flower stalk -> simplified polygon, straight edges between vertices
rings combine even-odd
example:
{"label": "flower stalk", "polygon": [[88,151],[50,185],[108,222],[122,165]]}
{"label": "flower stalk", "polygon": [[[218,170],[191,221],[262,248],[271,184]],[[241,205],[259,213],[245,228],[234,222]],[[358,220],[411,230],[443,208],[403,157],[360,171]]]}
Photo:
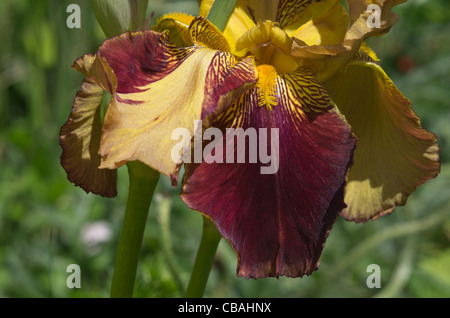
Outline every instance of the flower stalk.
{"label": "flower stalk", "polygon": [[128,167],[130,184],[129,187],[129,194],[117,252],[111,289],[111,298],[128,298],[132,297],[133,293],[136,271],[138,265],[139,255],[149,209],[155,189],[159,179],[159,173],[139,162],[128,162]]}
{"label": "flower stalk", "polygon": [[188,298],[199,298],[203,297],[207,282],[213,263],[217,248],[221,238],[221,236],[215,225],[211,220],[204,216],[203,217],[203,228],[201,240],[196,257],[190,280],[185,295]]}

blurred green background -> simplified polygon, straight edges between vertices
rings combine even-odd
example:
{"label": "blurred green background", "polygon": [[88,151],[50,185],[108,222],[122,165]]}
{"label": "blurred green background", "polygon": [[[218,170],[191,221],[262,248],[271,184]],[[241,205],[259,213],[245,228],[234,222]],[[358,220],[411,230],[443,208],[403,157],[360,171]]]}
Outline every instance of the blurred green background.
{"label": "blurred green background", "polygon": [[[94,53],[105,38],[95,20],[88,1],[46,0],[1,0],[0,5],[0,292],[0,297],[108,297],[118,237],[126,202],[128,182],[126,167],[119,170],[119,195],[113,199],[104,199],[84,192],[70,183],[59,163],[60,150],[58,135],[70,112],[73,99],[82,81],[82,75],[71,69],[74,60],[87,53]],[[397,209],[394,214],[365,224],[356,224],[339,219],[327,240],[319,271],[303,279],[274,278],[251,280],[236,277],[236,256],[226,240],[221,241],[206,292],[207,297],[450,297],[450,45],[450,8],[447,0],[411,0],[395,9],[402,18],[388,35],[368,41],[382,60],[381,64],[402,92],[410,99],[425,128],[438,135],[441,148],[442,171],[439,177],[422,186],[410,197],[406,206]],[[152,205],[145,234],[135,290],[135,297],[180,297],[189,278],[200,237],[202,221],[200,215],[187,209],[178,197],[179,189],[171,187],[167,178],[162,178]],[[150,0],[149,9],[157,17],[164,13],[178,11],[197,14],[197,1],[174,1]],[[66,8],[72,2],[81,6],[82,29],[68,29]],[[78,264],[81,268],[81,289],[69,289],[66,285],[68,264]],[[372,263],[381,267],[381,289],[370,289],[366,286],[367,268]]]}

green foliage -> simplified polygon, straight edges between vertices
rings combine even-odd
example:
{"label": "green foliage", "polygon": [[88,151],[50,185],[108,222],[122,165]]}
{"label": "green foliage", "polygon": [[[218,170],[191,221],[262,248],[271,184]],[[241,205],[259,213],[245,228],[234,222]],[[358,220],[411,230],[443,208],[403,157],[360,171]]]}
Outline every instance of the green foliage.
{"label": "green foliage", "polygon": [[[113,199],[104,199],[84,192],[70,183],[59,163],[58,132],[70,113],[72,102],[83,76],[70,68],[75,59],[87,53],[94,53],[104,37],[87,0],[76,1],[81,7],[82,29],[66,28],[66,7],[74,1],[64,0],[28,1],[24,0],[2,0],[0,4],[0,24],[1,30],[0,63],[0,297],[108,297],[119,234],[127,197],[128,181],[126,169],[119,169],[119,195]],[[393,214],[365,224],[356,224],[339,219],[327,240],[319,270],[309,277],[251,280],[236,277],[236,259],[234,251],[225,240],[221,240],[205,296],[216,297],[450,297],[450,92],[448,84],[450,73],[450,11],[446,0],[416,0],[399,6],[400,21],[389,34],[369,42],[382,60],[383,67],[403,93],[410,99],[425,128],[439,136],[443,166],[440,176],[421,187],[410,197],[406,206],[397,209]],[[138,270],[135,292],[136,297],[181,297],[189,279],[202,229],[202,216],[186,208],[178,197],[180,189],[171,187],[168,178],[161,178],[149,215]],[[155,10],[155,18],[166,12],[180,11],[196,14],[197,1],[175,1],[149,0],[149,10]],[[78,264],[81,268],[81,289],[66,288],[68,264]],[[377,263],[381,268],[381,289],[368,289],[366,267]],[[89,226],[96,226],[111,234],[100,241],[88,241]]]}
{"label": "green foliage", "polygon": [[208,15],[208,20],[212,22],[218,29],[222,31],[224,30],[233,11],[236,4],[237,0],[230,0],[228,1],[215,1]]}
{"label": "green foliage", "polygon": [[143,24],[146,17],[146,13],[148,5],[148,0],[133,0],[129,1],[117,0],[91,0],[90,2],[93,11],[97,19],[105,34],[109,38],[118,35],[126,31],[136,31],[137,28]]}

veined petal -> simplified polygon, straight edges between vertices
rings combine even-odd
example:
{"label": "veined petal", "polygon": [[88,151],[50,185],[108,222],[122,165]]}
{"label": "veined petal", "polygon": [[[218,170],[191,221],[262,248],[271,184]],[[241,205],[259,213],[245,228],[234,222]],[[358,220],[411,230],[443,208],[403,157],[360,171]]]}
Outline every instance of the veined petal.
{"label": "veined petal", "polygon": [[224,52],[230,52],[230,46],[220,30],[205,18],[203,17],[196,17],[192,22],[189,28],[189,33],[192,40],[196,45],[200,45],[214,50],[218,50]]}
{"label": "veined petal", "polygon": [[[286,13],[290,13],[292,8],[296,5],[294,4],[302,2],[302,3],[299,7],[304,8],[314,0],[299,0],[294,1],[288,0],[289,1],[281,0],[238,0],[236,7],[243,11],[247,17],[251,18],[254,24],[265,20],[278,21],[277,17],[283,18],[286,14],[283,15],[283,12],[279,12],[279,8],[280,6],[284,9]],[[200,16],[207,17],[213,5],[215,0],[202,0],[200,6]],[[299,11],[294,11],[297,13]]]}
{"label": "veined petal", "polygon": [[[290,24],[300,21],[302,24],[309,20],[316,13],[324,10],[324,8],[330,6],[330,3],[334,3],[339,0],[319,0],[321,1],[313,0],[243,0],[238,2],[240,2],[241,6],[256,24],[260,21],[269,20],[278,22],[280,27],[283,28]],[[214,1],[204,1],[209,3]]]}
{"label": "veined petal", "polygon": [[315,19],[319,17],[329,10],[341,1],[339,0],[279,0],[276,21],[280,23],[280,25],[283,29],[292,24],[295,24],[299,26],[306,23],[307,21]]}
{"label": "veined petal", "polygon": [[[294,41],[291,55],[296,57],[305,58],[305,66],[313,70],[317,76],[320,83],[325,82],[335,75],[339,70],[352,60],[357,53],[365,39],[371,36],[375,36],[380,35],[389,31],[398,19],[398,15],[392,12],[392,8],[397,5],[407,0],[348,0],[350,26],[345,35],[344,39],[340,44],[319,46],[315,45],[310,46],[303,41]],[[380,9],[380,28],[371,26],[366,21],[371,17],[372,11],[367,11],[370,4],[376,4]]]}
{"label": "veined petal", "polygon": [[[320,256],[328,233],[343,207],[343,192],[347,170],[352,158],[355,142],[350,128],[335,108],[313,117],[308,116],[308,110],[316,107],[307,105],[307,101],[327,100],[327,97],[308,92],[325,92],[315,80],[310,82],[316,89],[306,89],[301,93],[297,92],[285,78],[278,76],[275,80],[276,105],[271,108],[260,104],[260,100],[264,98],[258,85],[248,91],[216,120],[213,126],[226,132],[228,128],[243,129],[239,137],[228,138],[226,133],[221,140],[222,147],[214,148],[199,165],[187,165],[183,188],[182,199],[188,206],[205,214],[214,221],[222,235],[231,242],[238,256],[238,276],[257,278],[282,275],[296,277],[311,273],[318,268]],[[249,152],[255,144],[260,152],[257,161]],[[250,135],[245,146],[238,146],[240,137]],[[270,163],[263,160],[264,147],[271,158]],[[226,163],[230,153],[235,157],[238,163]],[[313,78],[313,74],[306,70],[299,70],[304,75]],[[258,137],[258,141],[251,137],[253,130]],[[211,158],[219,158],[225,163],[219,163]],[[262,167],[270,170],[262,173]]]}
{"label": "veined petal", "polygon": [[323,86],[319,85],[315,76],[312,72],[304,70],[300,70],[293,73],[280,75],[284,80],[290,89],[287,91],[293,94],[293,98],[301,102],[303,110],[312,118],[312,117],[325,112],[333,108],[332,103],[328,95]]}
{"label": "veined petal", "polygon": [[[276,22],[278,22],[280,27],[283,28],[288,25],[300,21],[302,24],[306,22],[318,12],[323,11],[325,7],[329,7],[331,2],[336,3],[337,0],[263,0],[238,0],[236,7],[241,13],[245,12],[245,20],[251,19],[256,25],[259,21],[270,20]],[[200,15],[201,15],[206,17],[212,6],[215,0],[203,0],[200,7]],[[250,25],[247,30],[251,28]]]}
{"label": "veined petal", "polygon": [[355,162],[349,173],[349,182],[346,189],[345,203],[349,206],[344,210],[343,215],[346,219],[361,222],[379,217],[392,212],[396,206],[405,204],[408,196],[420,185],[438,174],[440,167],[438,154],[439,150],[435,135],[423,129],[418,118],[411,107],[411,102],[402,95],[380,67],[364,52],[360,50],[358,59],[350,63],[330,81],[326,82],[325,86],[332,99],[346,117],[359,139],[355,155]]}
{"label": "veined petal", "polygon": [[246,87],[246,83],[253,83],[256,79],[256,73],[253,61],[250,57],[239,62],[230,54],[202,47],[177,48],[167,41],[167,35],[151,31],[128,33],[105,42],[98,52],[111,67],[119,80],[116,93],[108,108],[105,118],[100,150],[102,157],[101,168],[116,168],[129,161],[139,160],[165,175],[171,176],[173,181],[177,181],[179,168],[181,163],[173,161],[171,154],[178,141],[172,139],[172,132],[178,128],[186,128],[192,137],[195,131],[202,127],[194,127],[195,120],[203,120],[207,121],[233,102],[235,94],[240,94]]}
{"label": "veined petal", "polygon": [[87,193],[91,192],[97,194],[108,197],[112,197],[116,195],[117,171],[113,170],[98,169],[101,159],[98,153],[101,135],[100,110],[103,94],[103,88],[89,79],[85,79],[82,84],[81,89],[77,94],[74,101],[72,111],[68,120],[65,125],[61,128],[60,135],[60,144],[63,150],[61,157],[61,163],[67,174],[68,179],[76,185],[84,189]]}
{"label": "veined petal", "polygon": [[359,61],[376,62],[380,61],[375,52],[364,42],[363,42],[357,54],[354,59],[355,61]]}
{"label": "veined petal", "polygon": [[246,11],[249,13],[255,23],[266,20],[277,21],[277,14],[279,3],[283,1],[277,0],[245,0],[244,3]]}
{"label": "veined petal", "polygon": [[[241,52],[237,51],[235,47],[236,41],[239,38],[246,32],[255,26],[255,23],[250,15],[246,9],[246,5],[245,0],[238,0],[234,10],[231,15],[227,24],[223,31],[223,35],[226,39],[230,46],[231,51],[233,54],[241,57],[245,55],[246,52]],[[200,7],[200,11],[199,15],[203,17],[207,17],[215,0],[202,0]]]}
{"label": "veined petal", "polygon": [[194,49],[184,48],[177,48],[168,40],[168,32],[161,33],[153,31],[143,31],[145,32],[126,33],[105,41],[98,51],[97,56],[102,57],[113,71],[117,79],[117,93],[136,93],[142,91],[141,87],[160,80],[169,74],[188,58],[194,51]]}

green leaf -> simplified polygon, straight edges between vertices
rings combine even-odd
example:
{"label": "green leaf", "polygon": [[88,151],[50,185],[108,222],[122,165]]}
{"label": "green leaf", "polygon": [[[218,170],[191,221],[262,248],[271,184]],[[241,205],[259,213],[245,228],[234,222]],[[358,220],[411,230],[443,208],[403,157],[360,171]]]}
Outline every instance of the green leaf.
{"label": "green leaf", "polygon": [[141,24],[145,21],[148,4],[148,0],[90,0],[93,11],[103,31],[108,38],[115,36],[127,31],[136,31]]}
{"label": "green leaf", "polygon": [[106,113],[107,107],[108,107],[111,100],[112,96],[108,91],[104,90],[100,107],[100,120],[103,126],[104,118]]}
{"label": "green leaf", "polygon": [[224,30],[233,11],[236,4],[237,0],[221,0],[219,1],[215,1],[207,17],[209,21],[215,25],[218,29],[222,31]]}
{"label": "green leaf", "polygon": [[419,297],[423,298],[428,297],[439,298],[443,297],[447,298],[450,297],[450,249],[439,251],[437,251],[431,255],[423,256],[419,263],[417,272],[413,277],[410,284],[410,287],[414,297]]}

